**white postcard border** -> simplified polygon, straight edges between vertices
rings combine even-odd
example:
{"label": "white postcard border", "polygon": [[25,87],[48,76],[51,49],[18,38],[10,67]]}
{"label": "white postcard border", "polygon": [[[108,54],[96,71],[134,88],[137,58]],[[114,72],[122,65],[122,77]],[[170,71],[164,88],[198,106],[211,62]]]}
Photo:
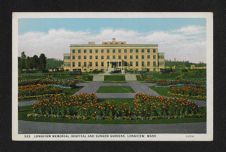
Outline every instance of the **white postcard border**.
{"label": "white postcard border", "polygon": [[[12,15],[12,140],[21,141],[212,141],[213,139],[213,13],[211,12],[138,12],[74,12],[38,12],[40,13],[32,12],[13,12]],[[153,134],[152,133],[148,134],[19,134],[18,131],[18,66],[18,20],[22,18],[206,18],[206,28],[207,32],[206,36],[207,46],[207,107],[207,134]],[[144,137],[138,137],[142,135]]]}

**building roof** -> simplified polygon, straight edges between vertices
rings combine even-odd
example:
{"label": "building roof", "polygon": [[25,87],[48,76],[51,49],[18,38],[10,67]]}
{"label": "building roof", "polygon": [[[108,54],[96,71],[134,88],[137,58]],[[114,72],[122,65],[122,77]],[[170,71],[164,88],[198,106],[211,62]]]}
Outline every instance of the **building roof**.
{"label": "building roof", "polygon": [[89,44],[71,44],[70,47],[158,47],[158,44],[91,44],[93,45]]}
{"label": "building roof", "polygon": [[156,44],[127,44],[127,42],[125,41],[118,41],[114,38],[113,37],[111,41],[103,41],[102,44],[95,44],[95,42],[88,42],[88,44],[71,44],[70,47],[158,47],[158,45]]}

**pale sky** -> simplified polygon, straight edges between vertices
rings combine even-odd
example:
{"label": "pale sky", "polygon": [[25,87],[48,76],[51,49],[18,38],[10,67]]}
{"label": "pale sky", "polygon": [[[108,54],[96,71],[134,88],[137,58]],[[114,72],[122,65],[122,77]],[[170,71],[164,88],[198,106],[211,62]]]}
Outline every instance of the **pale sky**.
{"label": "pale sky", "polygon": [[183,19],[177,18],[160,19],[156,18],[133,18],[127,19],[123,18],[86,18],[82,19],[77,18],[71,19],[41,19],[38,18],[34,19],[19,19],[19,55],[23,50],[27,55],[32,56],[35,54],[45,53],[48,58],[52,58],[63,59],[63,53],[69,53],[69,44],[85,44],[90,41],[94,41],[97,43],[115,38],[121,41],[127,41],[127,43],[146,44],[159,44],[159,52],[164,52],[167,60],[172,60],[175,58],[178,60],[187,60],[193,62],[206,62],[206,19],[190,18]]}

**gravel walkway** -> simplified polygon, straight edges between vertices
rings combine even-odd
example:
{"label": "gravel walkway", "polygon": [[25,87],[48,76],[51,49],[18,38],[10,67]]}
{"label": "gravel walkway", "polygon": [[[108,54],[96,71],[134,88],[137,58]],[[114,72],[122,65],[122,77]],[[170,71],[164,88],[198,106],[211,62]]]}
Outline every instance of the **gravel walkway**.
{"label": "gravel walkway", "polygon": [[61,123],[38,122],[25,121],[20,120],[19,123],[19,134],[63,134],[68,133],[72,134],[81,133],[206,133],[206,124],[205,122],[197,123],[189,123],[167,124],[83,124]]}
{"label": "gravel walkway", "polygon": [[103,83],[101,82],[91,82],[87,84],[85,85],[87,86],[85,86],[77,92],[74,94],[87,93],[95,93],[101,85]]}
{"label": "gravel walkway", "polygon": [[153,90],[151,89],[147,86],[139,82],[135,81],[136,82],[128,82],[131,88],[137,93],[142,93],[153,96],[159,96],[159,94]]}
{"label": "gravel walkway", "polygon": [[38,100],[32,100],[28,101],[19,101],[18,104],[19,107],[26,106],[28,106],[33,104]]}

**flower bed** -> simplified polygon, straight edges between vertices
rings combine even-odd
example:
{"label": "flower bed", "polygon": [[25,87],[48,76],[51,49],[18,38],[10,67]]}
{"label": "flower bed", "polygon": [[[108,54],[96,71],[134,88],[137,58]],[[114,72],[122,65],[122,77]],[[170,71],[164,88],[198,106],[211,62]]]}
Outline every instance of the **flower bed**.
{"label": "flower bed", "polygon": [[75,87],[78,82],[77,80],[69,79],[62,79],[64,80],[58,79],[34,79],[32,80],[20,80],[18,84],[20,86],[30,85],[45,84],[57,84],[66,86]]}
{"label": "flower bed", "polygon": [[33,105],[33,109],[34,113],[28,114],[28,117],[48,117],[67,118],[71,119],[92,120],[121,120],[119,119],[128,120],[147,120],[159,118],[174,118],[185,117],[200,116],[198,107],[194,104],[184,99],[171,98],[157,97],[149,96],[142,94],[138,94],[134,97],[133,105],[126,104],[128,103],[117,104],[109,102],[98,102],[95,94],[81,94],[74,96],[58,95],[54,95],[48,99],[40,99],[37,103]]}
{"label": "flower bed", "polygon": [[185,85],[187,86],[182,86],[178,87],[176,86],[171,86],[170,89],[170,93],[173,95],[184,97],[193,97],[195,99],[201,100],[205,100],[206,98],[206,89],[205,87],[195,86],[191,86]]}
{"label": "flower bed", "polygon": [[59,94],[63,92],[63,90],[59,88],[53,87],[46,85],[40,84],[36,84],[38,85],[33,85],[19,86],[19,100],[22,99],[26,98],[27,97],[32,97],[41,95],[52,94]]}
{"label": "flower bed", "polygon": [[205,81],[198,81],[184,80],[151,80],[153,81],[149,81],[147,82],[156,83],[158,85],[162,86],[175,85],[179,84],[190,85],[198,85],[196,86],[201,85],[205,85]]}

